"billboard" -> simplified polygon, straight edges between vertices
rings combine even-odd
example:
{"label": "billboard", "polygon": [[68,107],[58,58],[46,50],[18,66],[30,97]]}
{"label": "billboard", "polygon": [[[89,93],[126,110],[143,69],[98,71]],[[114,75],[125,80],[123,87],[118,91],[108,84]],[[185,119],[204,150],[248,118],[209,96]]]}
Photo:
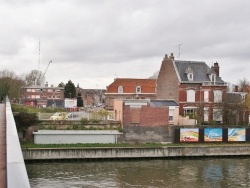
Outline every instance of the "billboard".
{"label": "billboard", "polygon": [[204,141],[207,142],[222,142],[222,128],[205,128],[204,131]]}
{"label": "billboard", "polygon": [[244,128],[228,128],[228,140],[229,142],[236,141],[246,141],[246,129]]}
{"label": "billboard", "polygon": [[69,99],[71,98],[65,98],[65,108],[73,108],[77,107],[77,99],[73,98]]}
{"label": "billboard", "polygon": [[180,131],[180,142],[198,142],[199,140],[199,129],[197,128],[181,128]]}

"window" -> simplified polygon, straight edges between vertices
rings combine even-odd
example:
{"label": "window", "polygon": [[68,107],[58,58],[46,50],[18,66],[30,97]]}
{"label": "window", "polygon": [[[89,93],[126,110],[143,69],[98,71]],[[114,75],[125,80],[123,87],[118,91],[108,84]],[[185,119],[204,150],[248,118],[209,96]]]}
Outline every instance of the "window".
{"label": "window", "polygon": [[222,114],[221,109],[216,108],[218,109],[214,108],[213,111],[213,120],[217,122],[222,122]]}
{"label": "window", "polygon": [[195,102],[195,91],[193,90],[187,90],[187,102]]}
{"label": "window", "polygon": [[205,107],[204,110],[204,120],[206,123],[209,119],[207,118],[209,118],[209,114],[208,107]]}
{"label": "window", "polygon": [[136,89],[136,93],[141,93],[141,86],[137,86]]}
{"label": "window", "polygon": [[216,80],[216,75],[215,74],[211,74],[210,77],[211,82],[215,82]]}
{"label": "window", "polygon": [[169,122],[173,122],[174,110],[173,109],[169,109]]}
{"label": "window", "polygon": [[188,79],[189,81],[193,81],[193,73],[188,73]]}
{"label": "window", "polygon": [[218,90],[214,90],[214,102],[222,102],[222,91]]}
{"label": "window", "polygon": [[195,116],[196,112],[196,108],[194,106],[193,108],[189,107],[185,108],[184,106],[184,116],[189,116],[190,119],[193,119]]}
{"label": "window", "polygon": [[118,86],[118,93],[123,93],[123,86]]}
{"label": "window", "polygon": [[32,89],[27,89],[27,92],[32,92]]}
{"label": "window", "polygon": [[209,102],[209,91],[204,91],[204,102]]}

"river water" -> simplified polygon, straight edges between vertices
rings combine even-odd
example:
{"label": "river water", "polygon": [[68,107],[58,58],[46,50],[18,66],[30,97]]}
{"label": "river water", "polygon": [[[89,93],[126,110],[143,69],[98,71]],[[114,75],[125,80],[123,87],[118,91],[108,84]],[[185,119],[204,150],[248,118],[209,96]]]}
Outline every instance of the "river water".
{"label": "river water", "polygon": [[49,163],[30,163],[26,164],[28,174],[30,181],[31,187],[36,188],[113,188],[111,187],[120,188],[172,188],[211,188],[229,188],[250,187],[250,158],[206,158],[202,159],[175,159],[153,160],[136,160],[114,161],[92,161]]}

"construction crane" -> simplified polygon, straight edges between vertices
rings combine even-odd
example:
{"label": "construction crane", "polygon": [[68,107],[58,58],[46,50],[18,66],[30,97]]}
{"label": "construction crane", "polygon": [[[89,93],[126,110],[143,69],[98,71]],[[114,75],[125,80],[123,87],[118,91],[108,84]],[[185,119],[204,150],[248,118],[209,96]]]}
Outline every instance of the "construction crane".
{"label": "construction crane", "polygon": [[52,60],[50,60],[46,69],[41,80],[43,80],[47,71],[49,66],[52,62]]}

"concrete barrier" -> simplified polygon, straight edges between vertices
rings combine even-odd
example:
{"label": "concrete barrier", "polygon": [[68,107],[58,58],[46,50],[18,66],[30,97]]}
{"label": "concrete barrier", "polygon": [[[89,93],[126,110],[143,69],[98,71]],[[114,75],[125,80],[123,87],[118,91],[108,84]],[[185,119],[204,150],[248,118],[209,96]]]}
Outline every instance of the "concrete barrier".
{"label": "concrete barrier", "polygon": [[10,188],[18,188],[16,187],[25,188],[30,188],[30,185],[25,165],[23,155],[22,157],[22,152],[18,136],[15,122],[11,108],[10,102],[6,102],[6,125],[7,133],[6,131],[7,147],[7,187]]}
{"label": "concrete barrier", "polygon": [[116,130],[38,130],[37,132],[33,132],[34,136],[34,143],[37,144],[68,144],[87,143],[117,143],[117,135],[123,134]]}
{"label": "concrete barrier", "polygon": [[64,148],[42,149],[23,149],[23,155],[25,160],[52,160],[56,159],[60,160],[67,159],[100,159],[107,158],[107,159],[111,158],[115,159],[122,158],[157,158],[180,157],[194,157],[217,156],[250,156],[250,149],[249,145],[235,145],[233,146],[203,146],[173,147],[175,146],[167,147],[163,147],[153,148],[149,147],[141,148]]}

